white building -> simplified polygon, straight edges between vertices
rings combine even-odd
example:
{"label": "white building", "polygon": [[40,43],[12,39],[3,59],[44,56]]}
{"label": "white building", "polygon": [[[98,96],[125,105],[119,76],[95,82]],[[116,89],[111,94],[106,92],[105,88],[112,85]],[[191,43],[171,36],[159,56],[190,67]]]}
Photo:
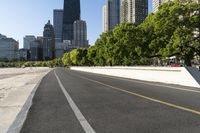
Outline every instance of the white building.
{"label": "white building", "polygon": [[162,0],[153,0],[153,4],[152,2],[153,8],[153,13],[157,12],[159,5],[160,7],[161,1]]}
{"label": "white building", "polygon": [[104,5],[103,8],[103,14],[102,12],[103,16],[103,32],[109,31],[108,30],[108,10],[106,5]]}
{"label": "white building", "polygon": [[128,19],[128,0],[121,0],[120,9],[120,22],[122,23],[130,21]]}
{"label": "white building", "polygon": [[[153,2],[153,13],[157,12],[159,7],[162,3],[170,1],[170,0],[155,0],[151,1]],[[181,0],[181,2],[185,3],[186,2],[190,1],[191,0]],[[200,1],[200,0],[193,0],[191,1],[195,2],[199,3]],[[172,1],[174,0],[171,0]]]}
{"label": "white building", "polygon": [[19,48],[19,43],[15,40],[12,38],[7,38],[7,37],[0,34],[0,59],[9,59],[7,60],[17,59],[17,52]]}
{"label": "white building", "polygon": [[31,42],[35,41],[36,40],[35,36],[31,35],[28,35],[23,38],[24,46],[23,45],[24,49],[26,49],[30,50],[30,46]]}
{"label": "white building", "polygon": [[148,0],[121,0],[121,8],[120,13],[121,23],[125,23],[129,22],[139,24],[143,22],[146,18],[148,15]]}

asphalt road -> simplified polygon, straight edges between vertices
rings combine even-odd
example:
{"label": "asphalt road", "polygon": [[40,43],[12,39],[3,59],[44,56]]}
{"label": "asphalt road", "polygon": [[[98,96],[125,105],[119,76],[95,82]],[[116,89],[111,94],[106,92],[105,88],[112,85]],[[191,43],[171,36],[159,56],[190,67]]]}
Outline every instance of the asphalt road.
{"label": "asphalt road", "polygon": [[146,82],[112,77],[81,72],[73,71],[61,68],[57,68],[49,73],[43,80],[40,85],[33,100],[33,104],[28,114],[28,116],[21,130],[21,133],[85,133],[133,133],[200,133],[200,90],[192,88],[178,86],[166,85],[155,83]]}

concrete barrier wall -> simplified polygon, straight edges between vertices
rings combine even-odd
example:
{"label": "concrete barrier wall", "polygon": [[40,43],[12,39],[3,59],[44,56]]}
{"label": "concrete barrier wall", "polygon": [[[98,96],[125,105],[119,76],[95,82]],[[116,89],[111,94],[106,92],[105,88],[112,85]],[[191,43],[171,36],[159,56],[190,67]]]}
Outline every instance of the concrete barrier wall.
{"label": "concrete barrier wall", "polygon": [[185,86],[196,87],[200,88],[198,81],[200,81],[200,79],[194,79],[199,77],[200,77],[200,76],[192,76],[195,75],[200,75],[200,72],[195,68],[188,68],[190,69],[183,67],[71,67],[71,70],[74,70],[88,72],[92,73],[108,75],[113,76],[121,77],[125,78],[141,80],[148,81],[165,83],[182,85]]}

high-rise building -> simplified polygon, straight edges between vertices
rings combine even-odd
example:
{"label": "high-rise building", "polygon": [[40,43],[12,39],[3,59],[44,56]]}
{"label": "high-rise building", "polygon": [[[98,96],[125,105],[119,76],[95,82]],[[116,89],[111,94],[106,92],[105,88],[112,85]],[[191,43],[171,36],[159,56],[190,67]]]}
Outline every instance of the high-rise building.
{"label": "high-rise building", "polygon": [[35,36],[31,35],[28,35],[23,38],[24,45],[23,43],[24,46],[23,47],[24,49],[28,49],[29,51],[31,42],[35,41],[36,40]]}
{"label": "high-rise building", "polygon": [[120,0],[107,0],[106,3],[106,5],[104,9],[105,11],[104,10],[105,15],[104,15],[106,19],[104,20],[106,20],[104,24],[107,32],[107,30],[111,30],[115,28],[115,26],[117,26],[120,22]]}
{"label": "high-rise building", "polygon": [[102,15],[103,14],[102,18],[103,16],[103,32],[109,31],[108,30],[108,12],[107,5],[104,5],[103,8],[102,13],[103,11]]}
{"label": "high-rise building", "polygon": [[[26,49],[22,49],[24,48],[20,49],[19,49],[17,53],[17,58],[22,61],[27,60],[31,59],[30,58],[30,50]],[[30,48],[31,50],[31,46],[30,44]],[[31,43],[32,43],[32,42],[31,41]]]}
{"label": "high-rise building", "polygon": [[63,21],[63,36],[62,34],[63,40],[74,40],[73,33],[73,27],[74,21],[79,20],[80,20],[80,0],[64,0],[64,6]]}
{"label": "high-rise building", "polygon": [[7,37],[0,34],[0,59],[3,60],[1,59],[5,60],[3,59],[8,60],[17,59],[17,52],[19,48],[19,43],[15,40],[12,38],[7,38]]}
{"label": "high-rise building", "polygon": [[120,21],[121,23],[128,22],[128,0],[121,0],[120,11]]}
{"label": "high-rise building", "polygon": [[65,50],[64,43],[62,42],[58,43],[56,43],[55,48],[55,57],[58,58],[62,58],[64,54]]}
{"label": "high-rise building", "polygon": [[33,61],[39,61],[43,60],[43,53],[42,40],[43,42],[42,38],[37,38],[35,41],[31,42],[30,49],[30,60]]}
{"label": "high-rise building", "polygon": [[85,21],[81,20],[78,20],[74,22],[74,39],[72,43],[72,47],[77,48],[86,48],[88,47],[87,32],[87,26]]}
{"label": "high-rise building", "polygon": [[55,9],[54,11],[53,18],[53,22],[55,37],[55,42],[58,43],[62,42],[62,33],[63,25],[62,27],[63,23],[63,10],[61,9]]}
{"label": "high-rise building", "polygon": [[123,23],[130,22],[138,24],[142,23],[146,18],[148,15],[148,0],[122,0],[121,3],[121,11],[120,9],[121,21]]}
{"label": "high-rise building", "polygon": [[153,4],[152,2],[153,8],[153,13],[157,12],[158,8],[160,5],[162,1],[163,0],[153,0]]}
{"label": "high-rise building", "polygon": [[43,39],[43,60],[51,60],[55,58],[55,38],[53,25],[51,25],[50,20],[49,20],[47,24],[44,26]]}
{"label": "high-rise building", "polygon": [[[157,12],[158,11],[158,7],[163,3],[170,1],[170,0],[153,0],[153,13]],[[200,3],[200,0],[179,0],[183,3],[187,3],[185,2],[191,1],[195,2]],[[174,0],[171,0],[172,1]]]}

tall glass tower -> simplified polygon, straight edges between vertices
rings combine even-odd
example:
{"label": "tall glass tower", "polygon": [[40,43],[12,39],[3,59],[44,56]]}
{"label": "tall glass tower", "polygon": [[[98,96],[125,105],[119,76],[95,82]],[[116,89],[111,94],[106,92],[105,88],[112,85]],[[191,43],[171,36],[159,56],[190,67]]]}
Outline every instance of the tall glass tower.
{"label": "tall glass tower", "polygon": [[108,17],[108,30],[111,30],[115,28],[115,26],[117,26],[120,22],[120,0],[107,0],[106,7],[107,5],[107,11],[108,9],[107,13]]}
{"label": "tall glass tower", "polygon": [[74,39],[73,34],[73,25],[76,20],[80,20],[80,0],[64,0],[64,6],[63,21],[63,30],[62,34],[63,33],[62,37],[64,37],[61,39],[66,40],[72,40]]}

